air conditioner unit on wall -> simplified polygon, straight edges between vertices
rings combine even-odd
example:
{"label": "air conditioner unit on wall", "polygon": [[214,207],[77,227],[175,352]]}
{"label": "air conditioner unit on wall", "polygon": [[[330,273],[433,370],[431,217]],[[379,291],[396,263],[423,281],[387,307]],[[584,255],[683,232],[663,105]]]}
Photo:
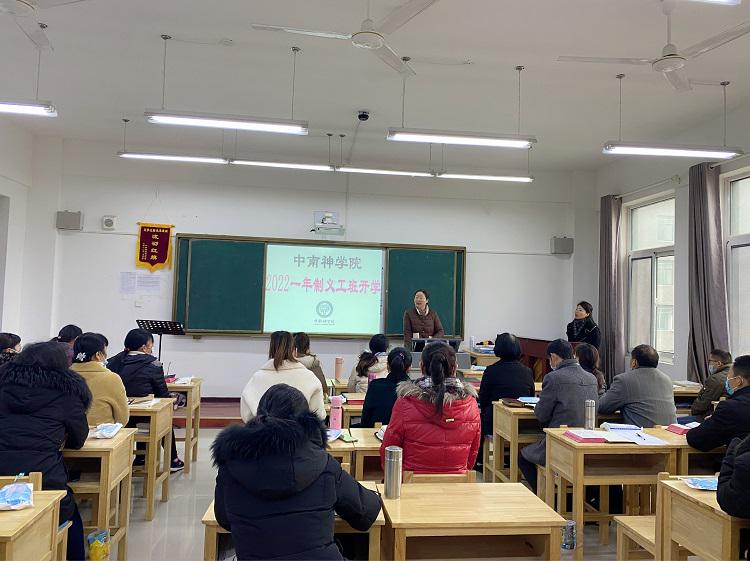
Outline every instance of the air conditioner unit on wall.
{"label": "air conditioner unit on wall", "polygon": [[573,254],[574,250],[574,239],[565,237],[552,237],[550,244],[550,253],[554,255],[569,255]]}
{"label": "air conditioner unit on wall", "polygon": [[82,212],[58,211],[56,214],[56,228],[62,230],[75,230],[79,231],[83,229],[83,217]]}

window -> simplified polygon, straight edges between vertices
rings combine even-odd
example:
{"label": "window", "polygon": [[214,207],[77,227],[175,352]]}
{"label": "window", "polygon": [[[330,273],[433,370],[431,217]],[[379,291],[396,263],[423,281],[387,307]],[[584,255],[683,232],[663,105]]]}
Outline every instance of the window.
{"label": "window", "polygon": [[632,208],[629,214],[629,255],[628,312],[628,342],[631,349],[640,344],[651,344],[664,358],[671,359],[674,352],[674,251],[675,198],[669,198],[664,200]]}
{"label": "window", "polygon": [[729,204],[730,208],[730,235],[727,248],[730,334],[732,351],[736,355],[746,354],[750,352],[750,177],[730,182]]}

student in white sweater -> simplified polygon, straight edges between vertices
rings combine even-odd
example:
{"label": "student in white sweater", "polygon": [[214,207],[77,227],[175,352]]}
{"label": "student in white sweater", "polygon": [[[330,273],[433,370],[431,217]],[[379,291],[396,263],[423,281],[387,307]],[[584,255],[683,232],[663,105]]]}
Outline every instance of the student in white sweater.
{"label": "student in white sweater", "polygon": [[293,336],[289,331],[276,331],[271,334],[269,353],[269,361],[253,374],[242,392],[241,401],[241,417],[245,423],[255,416],[260,399],[269,388],[277,384],[286,384],[295,388],[302,392],[309,404],[310,410],[322,420],[326,418],[323,391],[321,384],[313,372],[304,367],[297,359]]}

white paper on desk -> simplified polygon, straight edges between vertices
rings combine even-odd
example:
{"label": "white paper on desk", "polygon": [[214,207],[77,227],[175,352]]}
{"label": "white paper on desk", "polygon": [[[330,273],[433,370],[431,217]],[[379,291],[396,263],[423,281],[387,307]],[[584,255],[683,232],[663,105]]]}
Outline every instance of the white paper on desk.
{"label": "white paper on desk", "polygon": [[191,376],[189,377],[177,378],[173,383],[177,385],[187,385],[192,383],[193,377]]}
{"label": "white paper on desk", "polygon": [[156,398],[149,401],[135,404],[130,404],[129,407],[132,408],[136,408],[143,407],[147,408],[152,406],[158,403],[159,399]]}
{"label": "white paper on desk", "polygon": [[642,431],[626,431],[622,430],[617,432],[617,434],[627,437],[629,441],[639,445],[665,445],[668,443],[661,439],[648,434]]}

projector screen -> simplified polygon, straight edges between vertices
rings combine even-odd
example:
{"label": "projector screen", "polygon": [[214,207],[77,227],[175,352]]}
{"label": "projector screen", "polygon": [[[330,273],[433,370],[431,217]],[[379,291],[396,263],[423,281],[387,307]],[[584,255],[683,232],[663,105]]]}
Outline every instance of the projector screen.
{"label": "projector screen", "polygon": [[340,334],[368,336],[382,331],[383,285],[383,270],[384,250],[376,248],[273,244],[268,243],[266,254],[265,296],[263,322],[265,332],[272,332],[277,330],[302,331],[313,334]]}

